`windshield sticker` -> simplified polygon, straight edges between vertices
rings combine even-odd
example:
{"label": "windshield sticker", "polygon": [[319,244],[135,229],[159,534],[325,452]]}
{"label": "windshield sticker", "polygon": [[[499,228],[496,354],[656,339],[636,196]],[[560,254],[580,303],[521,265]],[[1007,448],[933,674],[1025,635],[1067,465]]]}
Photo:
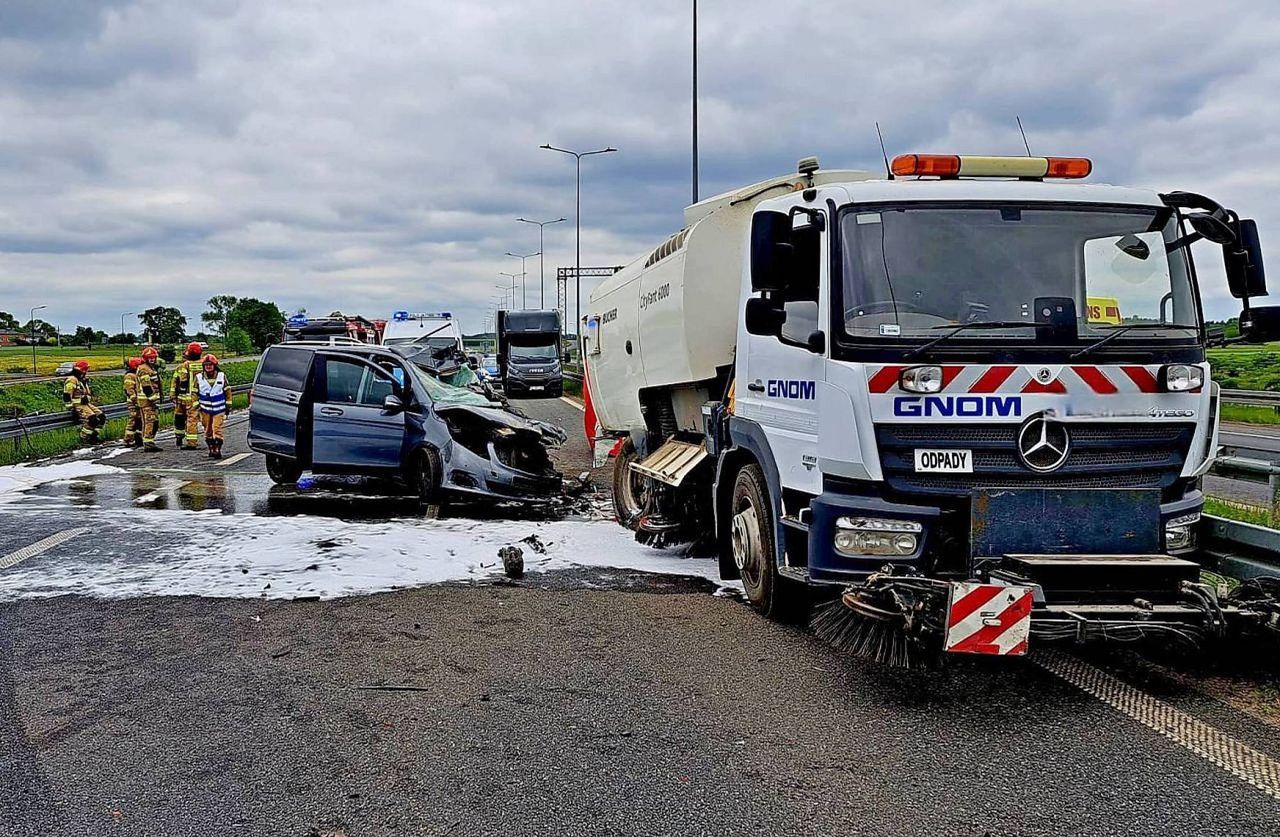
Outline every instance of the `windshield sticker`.
{"label": "windshield sticker", "polygon": [[882,324],[879,326],[880,336],[901,336],[901,326],[897,324]]}

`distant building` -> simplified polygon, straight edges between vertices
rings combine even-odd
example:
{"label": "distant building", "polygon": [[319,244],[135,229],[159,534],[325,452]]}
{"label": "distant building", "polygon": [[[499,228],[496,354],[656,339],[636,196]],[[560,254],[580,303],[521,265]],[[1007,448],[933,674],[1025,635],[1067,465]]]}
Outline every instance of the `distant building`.
{"label": "distant building", "polygon": [[20,345],[21,342],[25,342],[25,337],[24,333],[16,331],[6,331],[0,330],[0,347],[6,347]]}

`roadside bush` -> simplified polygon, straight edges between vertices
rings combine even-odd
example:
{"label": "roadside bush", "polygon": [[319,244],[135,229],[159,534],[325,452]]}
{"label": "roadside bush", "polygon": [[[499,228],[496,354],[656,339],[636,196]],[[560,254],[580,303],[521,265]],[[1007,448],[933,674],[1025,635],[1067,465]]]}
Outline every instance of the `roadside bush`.
{"label": "roadside bush", "polygon": [[175,348],[171,346],[163,346],[158,349],[159,358],[166,363],[170,363],[174,362],[177,356]]}

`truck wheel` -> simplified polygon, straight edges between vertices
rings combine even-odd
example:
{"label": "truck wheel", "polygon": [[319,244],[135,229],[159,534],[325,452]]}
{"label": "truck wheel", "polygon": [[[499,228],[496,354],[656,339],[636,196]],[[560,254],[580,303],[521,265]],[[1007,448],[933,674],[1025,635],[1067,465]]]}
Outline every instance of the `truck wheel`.
{"label": "truck wheel", "polygon": [[419,503],[424,506],[442,503],[443,496],[442,486],[443,468],[438,452],[431,448],[425,447],[418,450],[414,456],[410,467],[409,484],[418,497]]}
{"label": "truck wheel", "polygon": [[730,504],[730,546],[734,563],[738,567],[748,600],[754,609],[772,619],[789,622],[801,620],[806,612],[807,592],[801,585],[780,576],[777,570],[776,531],[772,504],[769,499],[766,479],[759,465],[752,463],[743,467],[735,478]]}
{"label": "truck wheel", "polygon": [[612,483],[612,496],[614,511],[619,523],[633,531],[637,529],[640,516],[647,502],[647,479],[631,470],[630,464],[638,460],[639,456],[632,440],[628,438],[624,443],[615,458]]}
{"label": "truck wheel", "polygon": [[275,455],[266,455],[266,466],[268,474],[274,483],[281,485],[292,485],[296,483],[301,475],[302,469],[295,460]]}

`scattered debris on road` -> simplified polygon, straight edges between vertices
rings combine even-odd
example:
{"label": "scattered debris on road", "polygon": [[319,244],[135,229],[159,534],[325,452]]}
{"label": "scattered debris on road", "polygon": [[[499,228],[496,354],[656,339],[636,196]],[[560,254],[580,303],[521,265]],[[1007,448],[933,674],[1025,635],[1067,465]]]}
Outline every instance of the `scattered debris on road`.
{"label": "scattered debris on road", "polygon": [[509,578],[522,578],[524,574],[524,565],[523,550],[515,546],[505,546],[498,551],[498,555],[502,560],[504,571]]}

